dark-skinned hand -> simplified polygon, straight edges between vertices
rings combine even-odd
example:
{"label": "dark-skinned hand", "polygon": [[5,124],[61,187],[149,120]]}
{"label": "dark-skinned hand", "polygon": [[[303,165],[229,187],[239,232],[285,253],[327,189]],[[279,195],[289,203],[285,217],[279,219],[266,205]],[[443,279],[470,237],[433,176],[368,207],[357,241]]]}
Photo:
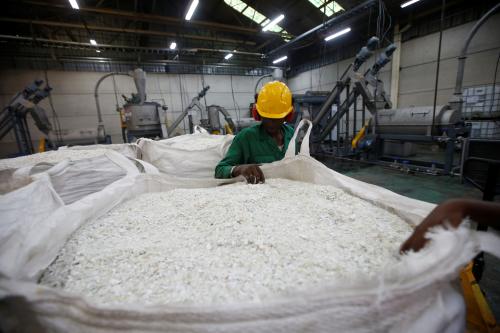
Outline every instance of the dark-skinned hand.
{"label": "dark-skinned hand", "polygon": [[465,216],[464,215],[463,208],[451,201],[437,206],[415,229],[413,233],[402,245],[400,249],[401,252],[406,252],[410,250],[417,251],[421,249],[427,243],[428,239],[425,238],[425,235],[429,229],[437,225],[442,225],[446,226],[448,224],[456,228],[462,221]]}
{"label": "dark-skinned hand", "polygon": [[449,226],[456,228],[460,225],[464,218],[468,217],[477,223],[496,228],[500,228],[500,204],[498,203],[467,199],[451,199],[437,206],[422,222],[414,231],[412,235],[404,242],[400,249],[401,253],[411,250],[418,251],[429,241],[424,237],[429,229],[437,225]]}
{"label": "dark-skinned hand", "polygon": [[248,183],[253,184],[264,183],[265,181],[264,175],[258,164],[246,164],[244,165],[239,165],[234,168],[232,174],[233,177],[242,176],[246,179]]}

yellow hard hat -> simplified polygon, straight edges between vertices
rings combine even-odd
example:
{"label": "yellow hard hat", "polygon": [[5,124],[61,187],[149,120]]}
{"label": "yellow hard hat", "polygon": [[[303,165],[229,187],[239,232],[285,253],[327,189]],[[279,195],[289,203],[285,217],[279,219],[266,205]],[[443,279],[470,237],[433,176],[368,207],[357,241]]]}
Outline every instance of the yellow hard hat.
{"label": "yellow hard hat", "polygon": [[279,81],[273,81],[265,84],[261,89],[257,99],[256,108],[260,116],[266,118],[271,118],[275,119],[284,118],[293,110],[292,101],[292,94],[287,85]]}

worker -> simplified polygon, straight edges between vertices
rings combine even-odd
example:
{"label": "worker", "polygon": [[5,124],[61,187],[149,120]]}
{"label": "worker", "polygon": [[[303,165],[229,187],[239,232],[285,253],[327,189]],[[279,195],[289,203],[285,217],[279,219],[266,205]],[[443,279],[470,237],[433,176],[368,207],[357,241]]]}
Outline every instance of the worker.
{"label": "worker", "polygon": [[401,247],[401,252],[406,252],[410,250],[417,251],[421,249],[429,239],[424,238],[429,228],[439,225],[450,226],[456,228],[460,225],[464,218],[468,217],[473,221],[486,226],[489,226],[495,229],[500,229],[500,203],[486,202],[477,200],[463,199],[453,199],[445,202],[439,205],[423,220],[421,224],[417,226],[412,235],[405,241]]}
{"label": "worker", "polygon": [[252,114],[255,119],[262,122],[251,127],[244,129],[236,135],[226,155],[215,168],[215,178],[228,178],[242,176],[250,183],[255,184],[265,182],[264,174],[259,166],[263,163],[269,163],[283,159],[294,132],[293,128],[285,123],[291,121],[293,116],[292,95],[285,83],[274,81],[266,84],[262,87],[258,95],[256,104]]}

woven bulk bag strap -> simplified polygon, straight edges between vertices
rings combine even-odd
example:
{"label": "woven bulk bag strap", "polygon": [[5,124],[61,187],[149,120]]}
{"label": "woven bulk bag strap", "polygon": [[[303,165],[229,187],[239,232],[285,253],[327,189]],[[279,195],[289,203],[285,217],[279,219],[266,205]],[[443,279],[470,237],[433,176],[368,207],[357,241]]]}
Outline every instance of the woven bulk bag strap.
{"label": "woven bulk bag strap", "polygon": [[302,119],[295,130],[294,134],[290,141],[290,143],[286,152],[285,158],[291,158],[295,156],[295,144],[291,143],[295,143],[299,132],[304,125],[308,123],[308,127],[300,148],[299,154],[302,155],[310,156],[309,145],[309,139],[312,128],[312,122],[306,119]]}

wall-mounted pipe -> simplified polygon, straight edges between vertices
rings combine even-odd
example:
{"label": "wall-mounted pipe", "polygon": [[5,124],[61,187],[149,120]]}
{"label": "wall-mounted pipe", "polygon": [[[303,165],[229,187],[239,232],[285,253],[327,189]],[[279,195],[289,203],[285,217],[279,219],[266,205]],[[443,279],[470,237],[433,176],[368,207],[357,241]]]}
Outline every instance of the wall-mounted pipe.
{"label": "wall-mounted pipe", "polygon": [[460,111],[461,111],[462,107],[462,95],[463,81],[467,50],[472,39],[475,35],[479,28],[495,13],[500,10],[500,3],[498,3],[485,14],[479,20],[473,27],[469,33],[465,41],[458,58],[459,62],[457,72],[456,83],[453,97],[450,100],[450,104]]}
{"label": "wall-mounted pipe", "polygon": [[131,76],[130,74],[126,73],[117,72],[114,72],[106,74],[99,79],[96,84],[94,90],[94,95],[96,103],[96,106],[98,118],[98,122],[99,126],[104,126],[100,106],[98,92],[99,87],[103,80],[110,76],[117,75]]}
{"label": "wall-mounted pipe", "polygon": [[270,77],[274,76],[271,74],[267,74],[262,76],[257,80],[257,81],[254,88],[254,94],[257,94],[258,92],[258,87],[260,83],[264,78]]}

